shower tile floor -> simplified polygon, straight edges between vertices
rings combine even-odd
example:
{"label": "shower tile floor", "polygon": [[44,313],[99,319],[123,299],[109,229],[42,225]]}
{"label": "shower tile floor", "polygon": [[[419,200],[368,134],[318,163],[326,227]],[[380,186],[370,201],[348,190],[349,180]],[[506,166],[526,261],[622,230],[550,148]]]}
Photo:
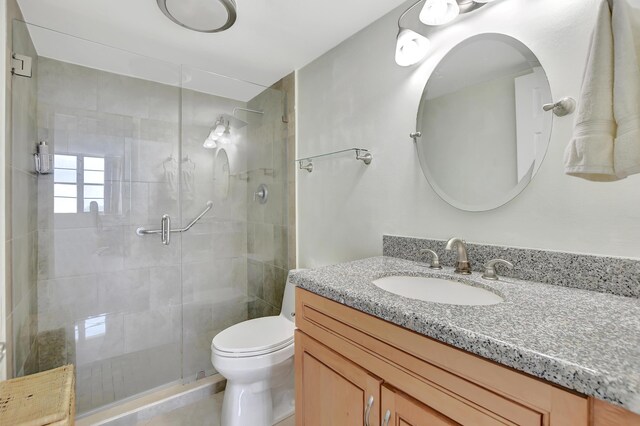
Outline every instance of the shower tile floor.
{"label": "shower tile floor", "polygon": [[[156,416],[138,423],[137,426],[172,426],[176,425],[189,426],[221,426],[220,421],[220,416],[224,392],[220,392],[210,397],[200,400],[192,404],[184,406],[164,414]],[[294,415],[276,424],[275,426],[295,426]]]}
{"label": "shower tile floor", "polygon": [[80,414],[141,393],[180,379],[181,375],[180,366],[181,361],[179,346],[172,344],[150,349],[77,366],[76,383],[77,409]]}

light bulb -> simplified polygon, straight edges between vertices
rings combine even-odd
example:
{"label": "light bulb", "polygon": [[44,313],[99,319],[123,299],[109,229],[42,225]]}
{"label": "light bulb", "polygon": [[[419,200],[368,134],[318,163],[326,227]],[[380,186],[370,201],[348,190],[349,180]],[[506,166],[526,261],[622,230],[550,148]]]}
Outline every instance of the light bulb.
{"label": "light bulb", "polygon": [[425,37],[409,29],[403,29],[398,33],[395,58],[397,64],[401,66],[408,66],[416,64],[424,58],[428,52],[430,41]]}
{"label": "light bulb", "polygon": [[223,118],[221,117],[216,121],[213,132],[214,132],[214,134],[219,136],[223,134],[225,130],[225,126]]}
{"label": "light bulb", "polygon": [[219,141],[220,143],[227,144],[231,142],[231,140],[230,127],[228,123],[226,127],[224,130],[223,134],[220,136]]}
{"label": "light bulb", "polygon": [[211,139],[207,138],[203,144],[203,147],[209,149],[214,149],[218,146],[217,145],[216,141]]}
{"label": "light bulb", "polygon": [[209,149],[215,149],[217,146],[218,136],[215,135],[215,129],[211,131],[203,144],[203,147]]}
{"label": "light bulb", "polygon": [[422,23],[433,26],[445,24],[455,19],[460,14],[460,8],[456,0],[426,0],[426,1],[420,13],[419,18]]}

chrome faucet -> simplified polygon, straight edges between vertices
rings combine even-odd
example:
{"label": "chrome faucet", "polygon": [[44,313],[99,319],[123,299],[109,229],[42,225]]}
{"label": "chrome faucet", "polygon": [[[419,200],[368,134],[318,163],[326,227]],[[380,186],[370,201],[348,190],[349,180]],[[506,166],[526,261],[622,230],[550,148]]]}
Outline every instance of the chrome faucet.
{"label": "chrome faucet", "polygon": [[471,270],[470,263],[468,260],[466,247],[464,241],[459,238],[455,237],[450,239],[447,243],[446,248],[447,251],[451,251],[457,245],[458,262],[456,263],[456,267],[455,272],[462,274],[467,275],[471,274]]}

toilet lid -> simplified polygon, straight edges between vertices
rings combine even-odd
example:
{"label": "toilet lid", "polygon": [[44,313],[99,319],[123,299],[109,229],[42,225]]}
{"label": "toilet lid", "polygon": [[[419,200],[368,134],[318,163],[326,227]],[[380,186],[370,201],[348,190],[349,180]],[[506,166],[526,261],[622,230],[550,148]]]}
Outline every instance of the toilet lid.
{"label": "toilet lid", "polygon": [[260,354],[273,352],[286,346],[293,343],[295,324],[281,316],[271,316],[245,321],[230,327],[224,330],[215,336],[212,342],[212,347],[218,351],[233,354]]}

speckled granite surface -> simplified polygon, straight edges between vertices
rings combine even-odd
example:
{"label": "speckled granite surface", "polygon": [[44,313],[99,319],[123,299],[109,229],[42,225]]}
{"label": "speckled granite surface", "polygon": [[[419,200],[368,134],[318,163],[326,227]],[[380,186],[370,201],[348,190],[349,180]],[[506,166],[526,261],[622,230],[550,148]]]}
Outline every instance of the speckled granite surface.
{"label": "speckled granite surface", "polygon": [[[468,256],[474,271],[482,272],[484,263],[492,259],[501,258],[513,262],[516,268],[509,270],[498,266],[499,275],[525,280],[590,290],[625,296],[640,298],[640,260],[549,251],[467,243]],[[428,248],[437,252],[443,265],[454,266],[457,253],[445,251],[446,241],[384,235],[383,240],[383,255],[416,261],[429,261],[426,257],[420,257],[419,253],[420,249]]]}
{"label": "speckled granite surface", "polygon": [[[640,299],[507,278],[500,281],[484,281],[477,272],[467,278],[453,273],[452,267],[434,273],[425,264],[391,257],[376,257],[358,261],[292,273],[292,282],[304,289],[467,351],[576,391],[620,405],[640,414]],[[503,303],[487,306],[456,306],[417,301],[392,294],[376,287],[371,281],[378,278],[392,275],[435,276],[452,277],[459,281],[490,288],[506,299]]]}

